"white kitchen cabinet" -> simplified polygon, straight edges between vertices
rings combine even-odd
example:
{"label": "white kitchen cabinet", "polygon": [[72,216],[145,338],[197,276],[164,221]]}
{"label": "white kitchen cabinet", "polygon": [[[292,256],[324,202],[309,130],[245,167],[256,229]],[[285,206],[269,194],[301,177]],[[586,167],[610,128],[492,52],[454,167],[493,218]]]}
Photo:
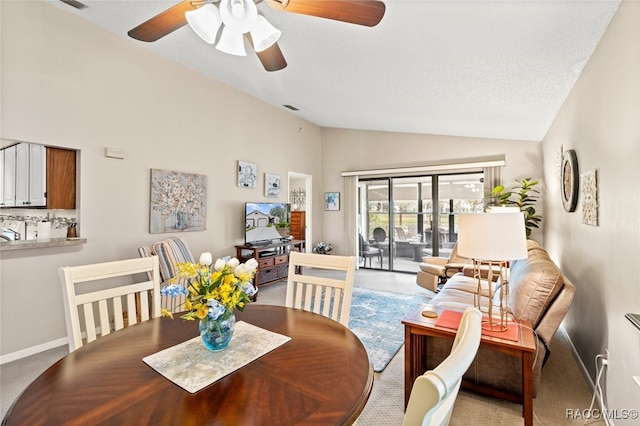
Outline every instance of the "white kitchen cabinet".
{"label": "white kitchen cabinet", "polygon": [[29,144],[25,143],[21,143],[16,146],[15,175],[15,206],[24,206],[28,205],[29,197]]}
{"label": "white kitchen cabinet", "polygon": [[20,143],[16,145],[15,164],[15,206],[34,207],[46,207],[46,147],[42,145],[26,143]]}
{"label": "white kitchen cabinet", "polygon": [[3,189],[2,191],[3,197],[1,206],[15,206],[15,182],[16,160],[16,145],[3,149],[4,156],[3,163],[2,185]]}
{"label": "white kitchen cabinet", "polygon": [[46,195],[47,187],[46,181],[47,175],[47,158],[46,160],[47,151],[45,145],[34,144],[30,144],[30,167],[29,198],[29,207],[46,207],[47,203]]}

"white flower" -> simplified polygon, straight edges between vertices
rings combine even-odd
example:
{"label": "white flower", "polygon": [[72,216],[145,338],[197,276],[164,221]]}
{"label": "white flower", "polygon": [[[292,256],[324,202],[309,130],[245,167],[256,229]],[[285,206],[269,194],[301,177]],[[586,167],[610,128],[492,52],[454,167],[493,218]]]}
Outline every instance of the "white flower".
{"label": "white flower", "polygon": [[245,262],[245,264],[247,267],[249,272],[250,272],[254,271],[257,267],[258,266],[258,262],[254,259],[256,258],[252,258]]}
{"label": "white flower", "polygon": [[221,259],[217,259],[214,265],[214,269],[217,271],[222,271],[224,268],[226,264],[226,262],[225,261]]}
{"label": "white flower", "polygon": [[199,261],[200,264],[206,266],[210,266],[212,263],[212,254],[209,252],[205,252],[201,254]]}
{"label": "white flower", "polygon": [[235,269],[240,263],[238,259],[236,258],[231,258],[227,263],[230,267],[231,269]]}

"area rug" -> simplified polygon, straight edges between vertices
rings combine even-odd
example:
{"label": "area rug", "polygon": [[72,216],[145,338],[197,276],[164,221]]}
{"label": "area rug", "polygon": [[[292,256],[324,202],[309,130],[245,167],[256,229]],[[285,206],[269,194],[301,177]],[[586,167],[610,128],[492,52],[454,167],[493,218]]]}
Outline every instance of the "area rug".
{"label": "area rug", "polygon": [[404,327],[401,321],[408,312],[419,303],[428,303],[429,298],[424,296],[402,294],[383,291],[376,291],[354,286],[352,296],[352,304],[350,315],[349,328],[359,337],[366,349],[375,372],[382,372],[387,365],[404,343]]}

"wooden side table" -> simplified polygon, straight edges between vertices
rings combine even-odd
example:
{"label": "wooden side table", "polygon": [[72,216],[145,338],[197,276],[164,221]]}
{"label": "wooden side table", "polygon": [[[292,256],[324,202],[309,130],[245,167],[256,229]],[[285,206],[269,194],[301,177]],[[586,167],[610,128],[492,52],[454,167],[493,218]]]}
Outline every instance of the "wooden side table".
{"label": "wooden side table", "polygon": [[[463,380],[462,385],[465,389],[517,403],[523,405],[524,426],[533,426],[533,396],[532,392],[533,376],[533,359],[537,348],[530,321],[520,321],[519,341],[514,341],[500,338],[482,335],[480,346],[505,353],[522,360],[522,395],[511,394],[475,383]],[[457,330],[436,326],[437,318],[428,318],[422,315],[422,311],[428,306],[420,303],[401,320],[405,327],[405,407],[408,402],[412,387],[415,379],[427,370],[427,339],[434,338],[442,338],[453,340]],[[429,309],[441,314],[444,310],[429,307]]]}

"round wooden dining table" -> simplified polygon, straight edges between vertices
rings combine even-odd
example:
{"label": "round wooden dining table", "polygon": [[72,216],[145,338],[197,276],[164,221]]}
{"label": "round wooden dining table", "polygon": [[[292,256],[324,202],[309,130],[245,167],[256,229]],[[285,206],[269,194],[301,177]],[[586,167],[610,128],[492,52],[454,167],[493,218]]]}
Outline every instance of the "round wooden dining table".
{"label": "round wooden dining table", "polygon": [[160,374],[143,362],[143,358],[198,336],[198,323],[179,319],[157,318],[119,330],[82,347],[62,358],[31,383],[14,403],[3,420],[3,425],[72,424],[92,425],[103,424],[132,425],[288,425],[299,424],[334,425],[352,424],[358,417],[368,400],[373,385],[373,372],[366,350],[358,338],[347,328],[335,321],[307,311],[279,306],[251,304],[242,312],[237,312],[237,319],[291,338],[288,342],[195,393],[189,393]]}

